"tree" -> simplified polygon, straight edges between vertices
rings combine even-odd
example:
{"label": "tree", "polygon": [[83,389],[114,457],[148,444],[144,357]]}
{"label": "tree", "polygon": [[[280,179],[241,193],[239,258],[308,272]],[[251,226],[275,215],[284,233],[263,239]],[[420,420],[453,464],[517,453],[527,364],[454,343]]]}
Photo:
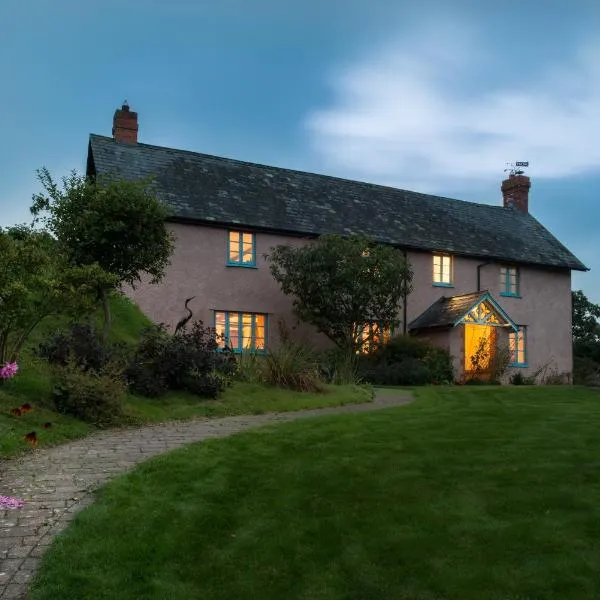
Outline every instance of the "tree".
{"label": "tree", "polygon": [[348,355],[354,354],[362,345],[361,335],[367,323],[377,324],[379,328],[392,329],[399,325],[399,306],[402,298],[411,291],[412,270],[399,250],[390,246],[379,245],[362,236],[343,237],[336,235],[324,235],[311,244],[300,247],[281,245],[273,249],[270,256],[271,272],[285,294],[293,297],[294,310],[299,319],[314,325]]}
{"label": "tree", "polygon": [[588,300],[582,290],[572,292],[572,322],[573,338],[574,342],[591,343],[600,343],[600,305],[597,305]]}
{"label": "tree", "polygon": [[0,230],[0,364],[16,361],[22,346],[38,324],[50,315],[68,314],[78,316],[92,309],[96,301],[98,289],[114,283],[114,277],[108,274],[96,264],[81,266],[72,266],[59,251],[57,243],[47,232],[33,230],[25,225]]}
{"label": "tree", "polygon": [[74,170],[69,176],[62,179],[62,187],[56,183],[47,169],[43,168],[37,174],[45,192],[34,196],[31,211],[34,216],[34,222],[43,222],[56,239],[71,264],[82,266],[97,264],[116,278],[116,284],[102,289],[99,294],[104,310],[104,337],[106,338],[111,325],[109,294],[118,285],[124,283],[134,286],[144,274],[149,275],[151,283],[157,283],[162,277],[173,249],[173,236],[165,227],[166,208],[152,193],[149,183],[144,181],[94,180],[80,176]]}

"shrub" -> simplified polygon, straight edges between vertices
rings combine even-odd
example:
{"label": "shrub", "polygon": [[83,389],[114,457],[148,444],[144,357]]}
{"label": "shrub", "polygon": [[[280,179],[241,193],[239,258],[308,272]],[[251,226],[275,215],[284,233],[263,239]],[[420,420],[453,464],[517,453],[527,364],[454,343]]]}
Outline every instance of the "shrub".
{"label": "shrub", "polygon": [[434,346],[430,346],[422,360],[423,364],[427,367],[430,375],[430,379],[429,383],[436,384],[453,382],[454,376],[452,357],[446,349]]}
{"label": "shrub", "polygon": [[586,356],[580,356],[574,355],[574,367],[573,378],[575,384],[592,385],[596,386],[600,384],[600,363],[595,361],[593,358]]}
{"label": "shrub", "polygon": [[321,352],[315,355],[315,360],[317,361],[319,369],[319,375],[322,380],[335,385],[350,385],[359,383],[360,379],[358,373],[358,358],[355,354],[349,355],[336,347]]}
{"label": "shrub", "polygon": [[588,386],[595,387],[600,387],[600,367],[596,372],[591,374],[584,380],[584,384]]}
{"label": "shrub", "polygon": [[247,383],[265,383],[264,364],[265,357],[254,352],[245,352],[235,355],[236,367],[235,374],[234,376],[236,380]]}
{"label": "shrub", "polygon": [[571,377],[569,373],[565,372],[559,372],[556,368],[552,368],[544,373],[539,382],[543,385],[567,385],[571,383]]}
{"label": "shrub", "polygon": [[307,346],[292,339],[282,321],[279,325],[280,333],[280,344],[265,355],[262,369],[265,383],[272,386],[307,392],[323,392],[325,388],[319,372],[319,365],[314,351]]}
{"label": "shrub", "polygon": [[410,335],[398,335],[393,337],[384,345],[372,354],[377,360],[390,363],[399,362],[406,358],[423,359],[426,355],[433,347],[430,342]]}
{"label": "shrub", "polygon": [[453,381],[453,373],[452,358],[447,350],[433,345],[429,341],[406,335],[400,335],[394,337],[386,344],[369,355],[361,356],[359,360],[359,374],[365,381],[378,385],[417,385],[446,383]]}
{"label": "shrub", "polygon": [[218,351],[217,339],[214,330],[204,327],[201,321],[196,321],[189,330],[182,330],[172,335],[167,332],[163,326],[153,326],[143,331],[139,346],[130,361],[126,370],[126,377],[133,391],[148,397],[157,397],[169,390],[185,390],[200,396],[215,398],[228,383],[235,370],[235,362],[230,351]]}
{"label": "shrub", "polygon": [[318,371],[318,365],[315,358],[301,346],[296,345],[290,346],[286,344],[278,347],[266,354],[264,365],[264,382],[269,385],[282,388],[310,392],[323,392],[325,388]]}
{"label": "shrub", "polygon": [[525,376],[522,372],[518,371],[512,375],[509,380],[509,383],[513,385],[535,385],[536,381],[535,375],[533,376]]}
{"label": "shrub", "polygon": [[37,350],[37,355],[47,360],[51,365],[64,367],[71,363],[84,372],[92,370],[98,372],[105,368],[110,363],[120,361],[124,353],[123,346],[104,344],[95,328],[90,324],[73,323],[67,331],[57,331],[46,340],[40,344]]}
{"label": "shrub", "polygon": [[123,408],[123,397],[126,387],[121,371],[113,366],[107,367],[101,372],[90,370],[86,371],[72,361],[63,366],[55,367],[53,397],[56,408],[60,413],[67,414],[100,427],[106,427],[117,423],[122,416]]}
{"label": "shrub", "polygon": [[412,357],[405,357],[397,362],[389,363],[384,362],[377,364],[370,370],[364,372],[364,379],[375,385],[424,385],[431,382],[431,375],[426,365],[421,361]]}
{"label": "shrub", "polygon": [[235,361],[236,365],[235,376],[237,380],[249,383],[258,383],[300,391],[321,392],[325,390],[324,382],[319,371],[319,363],[315,352],[308,346],[292,339],[284,323],[280,321],[279,325],[280,337],[280,344],[264,355],[256,353],[248,352],[235,355]]}
{"label": "shrub", "polygon": [[230,384],[229,377],[216,371],[204,375],[192,372],[190,375],[184,378],[182,388],[189,392],[198,396],[210,398],[216,398],[222,390]]}

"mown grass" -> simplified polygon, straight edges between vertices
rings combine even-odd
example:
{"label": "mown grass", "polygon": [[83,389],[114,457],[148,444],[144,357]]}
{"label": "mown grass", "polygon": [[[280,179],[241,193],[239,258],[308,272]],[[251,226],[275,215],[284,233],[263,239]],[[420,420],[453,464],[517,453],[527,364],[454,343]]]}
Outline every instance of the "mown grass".
{"label": "mown grass", "polygon": [[[33,350],[51,333],[69,324],[66,320],[50,320],[43,323],[35,332],[19,361],[20,371],[16,377],[0,387],[0,458],[10,457],[32,447],[23,437],[32,431],[36,432],[39,447],[58,444],[89,434],[96,429],[81,421],[54,412],[51,397],[52,386],[49,367],[45,362],[35,357]],[[170,420],[296,410],[307,408],[317,408],[370,401],[372,395],[370,388],[354,386],[329,386],[323,394],[302,393],[254,384],[236,383],[225,391],[218,401],[204,400],[190,394],[180,393],[170,393],[165,398],[149,399],[129,394],[125,398],[123,426]],[[143,329],[149,325],[149,321],[133,303],[123,297],[116,297],[112,301],[113,319],[112,340],[134,345]],[[34,410],[20,416],[10,414],[11,410],[26,403],[30,404]],[[94,315],[93,319],[99,322],[99,315]],[[44,428],[45,423],[50,423],[50,428]]]}
{"label": "mown grass", "polygon": [[598,473],[600,450],[600,394],[577,388],[427,388],[417,391],[418,401],[402,408],[301,421],[189,446],[146,463],[100,490],[97,503],[81,513],[45,556],[31,596],[33,600],[165,599],[358,600],[402,599],[411,600],[581,600],[600,597],[600,480]]}
{"label": "mown grass", "polygon": [[131,422],[158,422],[177,419],[187,419],[193,417],[218,417],[249,414],[260,414],[270,412],[282,412],[344,405],[371,401],[373,396],[371,389],[363,386],[327,386],[325,393],[308,393],[270,387],[258,384],[236,383],[226,390],[218,400],[200,400],[191,394],[171,393],[158,401],[150,401],[142,397],[128,396],[125,409]]}

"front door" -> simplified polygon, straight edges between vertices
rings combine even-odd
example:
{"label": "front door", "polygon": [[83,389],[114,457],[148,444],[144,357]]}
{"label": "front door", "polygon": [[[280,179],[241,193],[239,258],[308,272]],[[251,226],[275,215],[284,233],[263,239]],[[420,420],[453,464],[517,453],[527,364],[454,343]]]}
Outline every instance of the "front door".
{"label": "front door", "polygon": [[466,373],[472,373],[485,374],[490,372],[492,365],[496,344],[496,330],[495,326],[474,324],[465,324],[465,361],[464,368]]}

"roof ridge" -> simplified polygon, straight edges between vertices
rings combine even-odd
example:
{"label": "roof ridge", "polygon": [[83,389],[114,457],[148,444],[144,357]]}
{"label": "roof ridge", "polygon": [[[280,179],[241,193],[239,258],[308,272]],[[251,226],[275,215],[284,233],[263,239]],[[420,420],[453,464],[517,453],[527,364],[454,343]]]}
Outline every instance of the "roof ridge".
{"label": "roof ridge", "polygon": [[258,230],[274,231],[283,235],[362,234],[384,243],[431,252],[442,251],[457,255],[543,266],[585,270],[585,266],[541,224],[529,214],[500,206],[466,201],[321,174],[148,144],[122,144],[109,137],[91,134],[89,138],[88,171],[94,174],[119,173],[129,179],[154,178],[157,192],[170,208],[170,219],[192,222],[230,225],[234,223]]}
{"label": "roof ridge", "polygon": [[505,207],[501,205],[490,204],[483,202],[477,202],[433,194],[424,193],[393,186],[364,181],[309,171],[259,163],[219,155],[209,154],[191,150],[174,148],[166,146],[162,146],[140,142],[134,145],[130,144],[116,142],[113,137],[90,133],[90,138],[100,138],[107,141],[110,141],[122,147],[142,147],[176,153],[182,153],[199,157],[239,164],[240,165],[274,170],[306,176],[314,176],[334,181],[340,181],[375,189],[392,190],[395,192],[403,192],[429,198],[451,202],[457,202],[494,209],[498,209],[502,211],[514,211],[514,209]]}

